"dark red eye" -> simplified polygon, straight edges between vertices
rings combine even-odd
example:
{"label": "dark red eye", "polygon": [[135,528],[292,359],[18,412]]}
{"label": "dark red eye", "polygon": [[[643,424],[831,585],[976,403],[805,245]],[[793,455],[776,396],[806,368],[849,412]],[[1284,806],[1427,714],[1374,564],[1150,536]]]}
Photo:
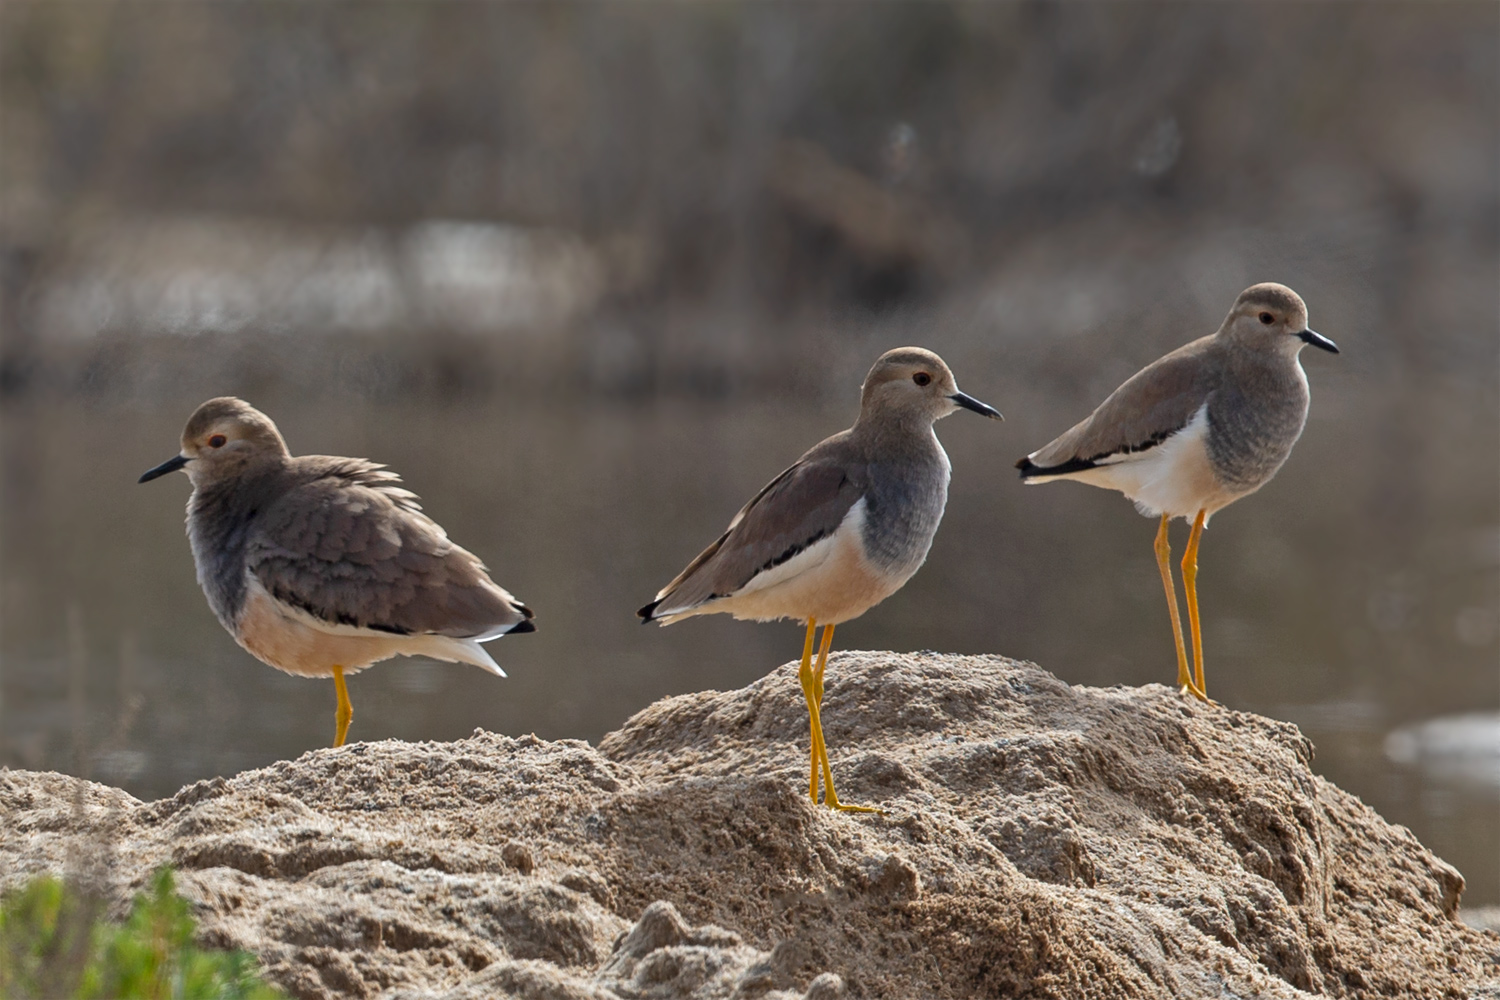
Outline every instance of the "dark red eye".
{"label": "dark red eye", "polygon": [[1271,325],[1274,321],[1274,315],[1268,312],[1261,312],[1258,319],[1265,325]]}
{"label": "dark red eye", "polygon": [[916,385],[924,387],[930,384],[932,380],[930,374],[923,372],[918,372],[912,377]]}
{"label": "dark red eye", "polygon": [[227,443],[227,439],[225,435],[219,434],[214,434],[208,440],[208,444],[215,449],[220,448]]}

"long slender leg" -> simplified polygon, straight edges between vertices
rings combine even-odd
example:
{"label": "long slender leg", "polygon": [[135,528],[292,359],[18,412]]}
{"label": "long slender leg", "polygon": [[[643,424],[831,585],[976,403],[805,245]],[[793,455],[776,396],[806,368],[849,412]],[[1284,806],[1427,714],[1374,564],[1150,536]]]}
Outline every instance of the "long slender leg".
{"label": "long slender leg", "polygon": [[333,746],[338,747],[344,745],[347,733],[352,717],[352,706],[348,694],[342,666],[334,666],[333,671],[338,701],[336,715],[336,738]]}
{"label": "long slender leg", "polygon": [[807,622],[807,630],[799,674],[800,683],[809,708],[811,752],[810,797],[815,806],[818,801],[818,772],[820,760],[820,743],[821,731],[818,722],[817,705],[815,697],[815,682],[812,667],[812,656],[816,624],[815,619],[809,618]]}
{"label": "long slender leg", "polygon": [[821,710],[824,691],[824,674],[830,650],[834,629],[834,625],[825,625],[821,638],[819,654],[814,673],[815,695],[817,702]]}
{"label": "long slender leg", "polygon": [[824,803],[831,808],[842,811],[883,814],[883,810],[873,807],[840,803],[837,795],[831,773],[831,767],[821,726],[820,711],[823,686],[822,679],[832,639],[834,626],[829,625],[824,628],[818,665],[814,673],[814,681],[816,698],[812,703],[814,710],[814,724],[818,729],[817,748],[820,755],[824,790]]}
{"label": "long slender leg", "polygon": [[837,796],[832,783],[831,766],[827,757],[826,742],[821,729],[821,707],[823,696],[822,672],[826,667],[827,654],[831,643],[834,626],[826,625],[823,630],[820,653],[817,663],[812,672],[812,724],[816,730],[813,748],[814,757],[813,766],[815,783],[817,770],[821,767],[824,777],[824,786],[827,790],[826,801],[829,806],[837,809],[838,803]]}
{"label": "long slender leg", "polygon": [[834,629],[834,625],[825,625],[822,632],[819,655],[813,671],[813,699],[817,706],[818,712],[815,724],[818,730],[817,737],[813,749],[813,770],[815,775],[821,765],[825,776],[824,784],[828,791],[830,805],[836,806],[837,798],[832,786],[831,769],[827,759],[826,743],[821,730],[821,709],[824,691],[823,677]]}
{"label": "long slender leg", "polygon": [[1200,541],[1206,518],[1206,511],[1200,510],[1196,516],[1182,562],[1182,567],[1193,649],[1193,658],[1196,674],[1196,688],[1193,694],[1207,702],[1199,611],[1196,591],[1197,557]]}
{"label": "long slender leg", "polygon": [[1170,551],[1168,528],[1171,515],[1163,514],[1154,548],[1168,603],[1178,663],[1178,685],[1182,693],[1192,693],[1200,697],[1204,697],[1195,687],[1189,668],[1174,585],[1169,561]]}
{"label": "long slender leg", "polygon": [[817,776],[820,766],[824,769],[826,787],[833,803],[837,802],[836,795],[833,791],[831,776],[827,762],[826,745],[821,728],[821,709],[824,688],[823,681],[823,674],[826,664],[834,626],[825,624],[822,632],[819,655],[812,673],[813,700],[817,706],[819,713],[815,716],[816,736],[812,748],[812,773],[813,801],[817,803]]}

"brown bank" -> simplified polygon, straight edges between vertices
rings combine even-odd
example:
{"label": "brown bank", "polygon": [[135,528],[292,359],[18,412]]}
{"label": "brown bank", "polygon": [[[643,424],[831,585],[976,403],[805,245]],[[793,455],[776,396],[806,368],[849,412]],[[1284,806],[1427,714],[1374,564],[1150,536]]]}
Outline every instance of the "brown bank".
{"label": "brown bank", "polygon": [[371,743],[317,751],[273,767],[196,784],[153,804],[54,774],[0,771],[0,882],[59,870],[106,838],[119,899],[163,862],[177,864],[208,943],[256,951],[273,980],[298,997],[482,998],[569,1000],[629,998],[1042,997],[1500,997],[1500,935],[1467,927],[1456,918],[1464,880],[1411,836],[1309,770],[1312,748],[1292,725],[1186,701],[1161,686],[1105,690],[1067,686],[1036,666],[996,657],[845,653],[830,663],[825,717],[841,787],[890,811],[886,817],[838,815],[806,801],[806,726],[794,663],[743,690],[672,697],[642,712],[599,746],[482,734],[453,744]]}

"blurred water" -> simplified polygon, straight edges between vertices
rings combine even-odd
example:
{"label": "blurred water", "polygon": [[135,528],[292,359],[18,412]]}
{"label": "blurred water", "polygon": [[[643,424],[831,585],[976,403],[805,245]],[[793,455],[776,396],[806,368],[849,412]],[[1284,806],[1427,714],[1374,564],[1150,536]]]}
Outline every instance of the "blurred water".
{"label": "blurred water", "polygon": [[235,392],[271,413],[296,451],[366,455],[400,470],[436,518],[538,612],[539,631],[492,646],[510,680],[455,665],[389,662],[353,679],[354,738],[455,739],[476,727],[595,739],[664,694],[746,684],[799,652],[798,628],[706,618],[656,630],[632,616],[768,478],[854,416],[859,380],[880,350],[915,342],[942,352],[966,390],[1008,414],[1002,426],[959,413],[939,428],[955,465],[952,499],[928,563],[901,593],[838,632],[840,647],[996,652],[1032,659],[1075,684],[1171,682],[1176,667],[1146,522],[1121,497],[1072,483],[1021,488],[1011,463],[1066,428],[1144,363],[1217,325],[1238,290],[1261,279],[1290,283],[1344,354],[1306,353],[1313,403],[1306,435],[1275,482],[1215,517],[1200,558],[1210,692],[1225,704],[1295,721],[1317,743],[1319,770],[1416,834],[1468,876],[1468,904],[1500,903],[1500,790],[1457,775],[1428,721],[1500,709],[1500,69],[1492,4],[1315,5],[1102,3],[674,4],[278,4],[0,4],[0,763],[92,774],[146,796],[325,745],[333,734],[330,685],[283,676],[238,649],[207,611],[182,533],[183,478],[135,486],[137,474],[174,453],[185,416],[206,397]]}
{"label": "blurred water", "polygon": [[[705,618],[664,629],[640,627],[632,613],[722,528],[739,504],[811,443],[852,420],[865,361],[851,358],[816,374],[831,388],[802,398],[636,399],[532,391],[381,401],[334,388],[322,396],[269,387],[248,395],[276,418],[294,451],[371,456],[396,468],[455,539],[484,557],[502,583],[537,609],[539,630],[490,647],[511,676],[503,681],[468,667],[403,660],[379,665],[351,681],[355,738],[452,739],[485,729],[595,740],[652,700],[677,692],[744,685],[797,654],[799,627]],[[1470,418],[1493,401],[1458,381],[1403,387],[1405,398],[1425,400],[1413,446],[1428,458],[1407,502],[1420,512],[1415,526],[1370,516],[1406,478],[1406,461],[1366,434],[1397,388],[1337,378],[1340,358],[1308,357],[1315,404],[1305,437],[1275,482],[1216,517],[1201,553],[1208,684],[1222,703],[1296,721],[1318,746],[1318,769],[1415,833],[1467,875],[1471,904],[1500,901],[1496,824],[1500,790],[1386,758],[1385,734],[1406,723],[1495,705],[1496,499],[1491,489],[1496,456],[1494,424]],[[282,675],[244,654],[218,626],[196,586],[181,515],[189,484],[180,476],[137,487],[136,475],[174,452],[182,420],[210,386],[196,385],[189,360],[154,401],[118,395],[12,400],[4,415],[12,493],[5,520],[0,749],[6,764],[85,772],[151,798],[190,781],[295,756],[332,738],[332,686]],[[926,566],[901,593],[838,632],[839,647],[995,652],[1034,660],[1070,682],[1099,685],[1172,681],[1171,637],[1150,547],[1154,527],[1119,496],[1073,484],[1022,487],[1010,463],[1067,423],[1081,399],[1046,399],[1026,372],[1004,364],[999,349],[953,347],[948,354],[966,391],[1007,410],[999,425],[959,413],[938,426],[955,468],[949,510]],[[68,609],[76,606],[83,636],[69,636]],[[74,719],[83,719],[84,760],[75,746]],[[217,342],[201,341],[204,368]]]}
{"label": "blurred water", "polygon": [[1484,789],[1500,788],[1500,713],[1477,712],[1443,717],[1399,728],[1387,736],[1384,747],[1386,757],[1395,763],[1419,767],[1454,784],[1465,783]]}

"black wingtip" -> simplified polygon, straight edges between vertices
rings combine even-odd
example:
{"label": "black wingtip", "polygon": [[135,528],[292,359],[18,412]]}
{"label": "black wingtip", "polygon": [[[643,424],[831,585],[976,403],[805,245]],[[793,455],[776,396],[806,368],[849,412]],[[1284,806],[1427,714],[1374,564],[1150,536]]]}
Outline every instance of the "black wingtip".
{"label": "black wingtip", "polygon": [[505,634],[531,633],[537,630],[536,625],[529,617],[509,629]]}
{"label": "black wingtip", "polygon": [[1033,463],[1029,457],[1022,458],[1015,463],[1015,467],[1020,471],[1020,479],[1024,481],[1034,476],[1049,471]]}
{"label": "black wingtip", "polygon": [[1020,477],[1023,481],[1036,476],[1060,476],[1095,468],[1097,464],[1093,460],[1079,459],[1072,459],[1058,465],[1045,467],[1036,465],[1028,458],[1020,459],[1015,465],[1020,471]]}
{"label": "black wingtip", "polygon": [[654,620],[652,616],[655,610],[662,601],[656,600],[641,608],[636,613],[642,620],[642,624],[648,624]]}

